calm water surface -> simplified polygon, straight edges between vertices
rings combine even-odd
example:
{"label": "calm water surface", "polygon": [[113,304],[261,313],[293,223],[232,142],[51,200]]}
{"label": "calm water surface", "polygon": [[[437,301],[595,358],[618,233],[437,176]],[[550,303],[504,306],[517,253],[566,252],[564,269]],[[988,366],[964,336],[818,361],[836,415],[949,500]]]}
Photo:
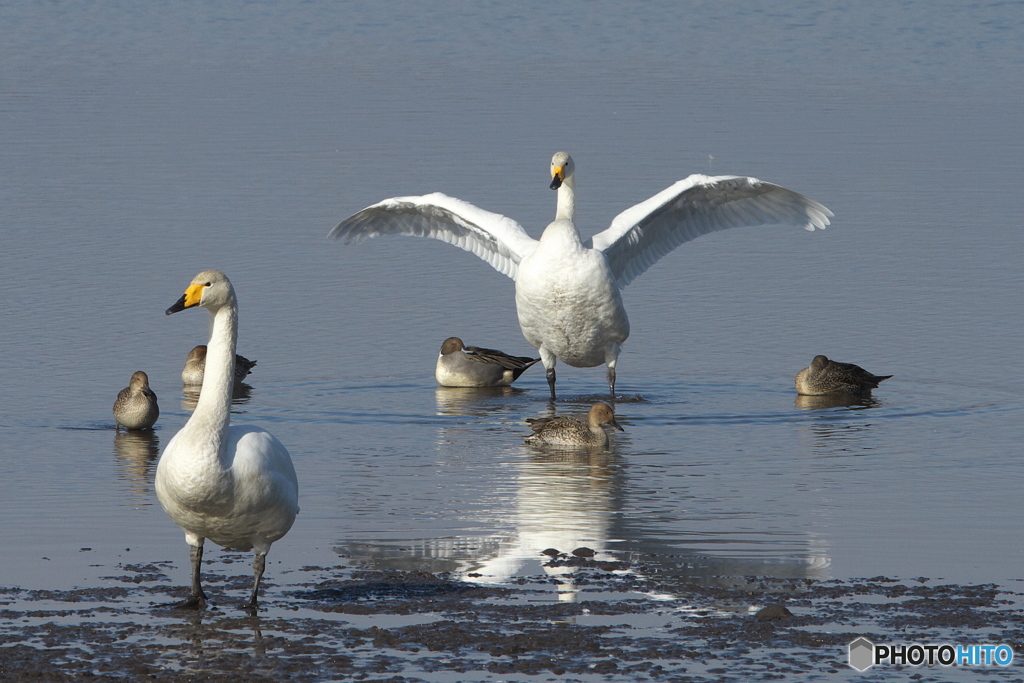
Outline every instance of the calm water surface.
{"label": "calm water surface", "polygon": [[[788,3],[734,8],[653,3],[629,10],[616,4],[367,6],[271,3],[179,6],[37,5],[0,9],[0,272],[5,292],[0,429],[1,585],[50,588],[100,585],[118,563],[174,560],[182,585],[187,581],[187,546],[154,499],[152,480],[158,453],[189,416],[178,377],[188,349],[205,340],[206,312],[162,315],[199,269],[223,269],[234,282],[241,304],[240,353],[259,361],[235,417],[268,428],[290,448],[300,480],[302,512],[294,528],[271,552],[268,578],[286,585],[289,570],[341,562],[448,571],[482,582],[540,573],[539,550],[588,546],[607,558],[654,556],[670,571],[697,576],[926,577],[1005,583],[1022,578],[1021,522],[1024,253],[1020,224],[1023,4]],[[560,148],[577,159],[580,224],[587,235],[603,229],[614,215],[692,172],[755,175],[818,198],[837,214],[829,230],[737,229],[686,243],[624,292],[633,330],[620,361],[618,414],[625,429],[608,454],[548,456],[524,446],[525,418],[548,414],[543,371],[531,370],[510,391],[484,392],[436,388],[432,365],[445,336],[526,355],[514,312],[512,282],[473,256],[436,242],[392,238],[349,247],[324,239],[337,220],[387,196],[441,191],[518,219],[536,237],[553,215],[547,160]],[[814,407],[797,402],[791,379],[818,352],[893,376],[865,406]],[[162,406],[158,429],[147,435],[115,433],[109,406],[135,370],[146,369]],[[605,389],[603,369],[560,368],[560,412],[583,412]]]}

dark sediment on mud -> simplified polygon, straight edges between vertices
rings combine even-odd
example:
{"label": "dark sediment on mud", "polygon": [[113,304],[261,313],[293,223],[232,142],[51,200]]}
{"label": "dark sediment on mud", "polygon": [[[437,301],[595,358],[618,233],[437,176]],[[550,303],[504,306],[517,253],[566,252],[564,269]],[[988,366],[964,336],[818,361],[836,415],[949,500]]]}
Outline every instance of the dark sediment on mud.
{"label": "dark sediment on mud", "polygon": [[[825,679],[846,668],[846,646],[860,635],[879,643],[1005,643],[1024,653],[1024,621],[1018,595],[992,585],[944,585],[928,579],[897,581],[881,577],[856,581],[756,578],[728,579],[715,586],[669,578],[654,580],[587,557],[557,555],[549,563],[574,569],[575,601],[558,601],[551,589],[552,578],[521,579],[513,586],[487,586],[420,572],[311,567],[303,570],[305,581],[282,586],[269,583],[260,614],[249,616],[226,598],[241,600],[251,579],[212,571],[206,592],[223,596],[226,603],[201,611],[168,610],[158,605],[181,597],[159,565],[125,565],[114,586],[64,591],[0,589],[0,680],[38,681],[118,680],[185,681],[480,681],[497,680],[622,681],[676,681]],[[879,672],[880,679],[948,680],[950,670],[934,667],[907,667]],[[973,680],[1020,680],[1018,665],[1011,670],[978,669]]]}

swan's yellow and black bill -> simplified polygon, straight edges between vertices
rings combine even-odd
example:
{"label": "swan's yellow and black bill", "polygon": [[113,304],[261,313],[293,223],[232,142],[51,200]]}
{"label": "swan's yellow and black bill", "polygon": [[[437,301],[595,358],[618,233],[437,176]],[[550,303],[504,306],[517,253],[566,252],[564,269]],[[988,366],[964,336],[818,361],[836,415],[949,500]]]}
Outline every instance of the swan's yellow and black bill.
{"label": "swan's yellow and black bill", "polygon": [[206,285],[197,284],[189,286],[179,300],[165,311],[166,316],[200,304],[203,290]]}
{"label": "swan's yellow and black bill", "polygon": [[552,181],[549,188],[555,190],[560,187],[564,179],[565,173],[565,168],[562,166],[552,168]]}

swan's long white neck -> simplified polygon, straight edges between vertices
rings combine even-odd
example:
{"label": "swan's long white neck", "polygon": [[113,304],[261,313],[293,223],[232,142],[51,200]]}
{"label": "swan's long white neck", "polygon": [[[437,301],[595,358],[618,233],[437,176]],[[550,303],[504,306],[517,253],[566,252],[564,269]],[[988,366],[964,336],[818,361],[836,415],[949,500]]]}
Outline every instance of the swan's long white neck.
{"label": "swan's long white neck", "polygon": [[560,258],[570,254],[574,254],[582,248],[582,241],[578,230],[573,222],[575,201],[574,196],[574,178],[570,175],[557,189],[556,217],[554,221],[547,226],[540,240],[546,253],[555,255]]}
{"label": "swan's long white neck", "polygon": [[196,408],[182,431],[197,427],[211,434],[217,434],[217,453],[223,452],[223,445],[226,441],[230,418],[230,410],[235,358],[238,318],[236,304],[232,301],[215,311],[211,311],[211,330],[206,359],[203,382]]}
{"label": "swan's long white neck", "polygon": [[556,212],[555,220],[567,220],[573,223],[575,208],[575,176],[571,175],[565,178],[557,189]]}

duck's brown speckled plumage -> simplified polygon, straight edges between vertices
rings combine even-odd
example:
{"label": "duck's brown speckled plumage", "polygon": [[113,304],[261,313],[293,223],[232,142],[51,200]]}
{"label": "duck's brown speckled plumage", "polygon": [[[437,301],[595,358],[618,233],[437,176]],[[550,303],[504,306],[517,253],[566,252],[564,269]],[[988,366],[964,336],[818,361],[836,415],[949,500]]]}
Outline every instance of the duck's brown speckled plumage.
{"label": "duck's brown speckled plumage", "polygon": [[[182,381],[183,385],[195,386],[202,385],[205,372],[205,366],[207,351],[207,345],[197,345],[188,354],[182,374]],[[236,353],[235,357],[234,378],[235,383],[242,382],[251,372],[257,361],[248,359]]]}
{"label": "duck's brown speckled plumage", "polygon": [[137,371],[131,376],[130,385],[120,391],[112,409],[117,425],[132,430],[151,429],[159,417],[159,411],[156,394],[149,388],[148,375],[143,371]]}
{"label": "duck's brown speckled plumage", "polygon": [[604,446],[609,445],[609,436],[602,426],[607,424],[623,432],[622,427],[616,422],[612,406],[603,402],[598,402],[590,408],[586,422],[576,417],[561,416],[550,418],[527,419],[534,433],[523,438],[529,443],[537,445],[567,446],[571,447]]}
{"label": "duck's brown speckled plumage", "polygon": [[875,375],[854,364],[837,362],[829,359],[823,355],[818,355],[813,359],[811,364],[796,375],[795,388],[800,395],[816,396],[839,393],[862,395],[870,393],[882,381],[893,376],[882,376]]}

